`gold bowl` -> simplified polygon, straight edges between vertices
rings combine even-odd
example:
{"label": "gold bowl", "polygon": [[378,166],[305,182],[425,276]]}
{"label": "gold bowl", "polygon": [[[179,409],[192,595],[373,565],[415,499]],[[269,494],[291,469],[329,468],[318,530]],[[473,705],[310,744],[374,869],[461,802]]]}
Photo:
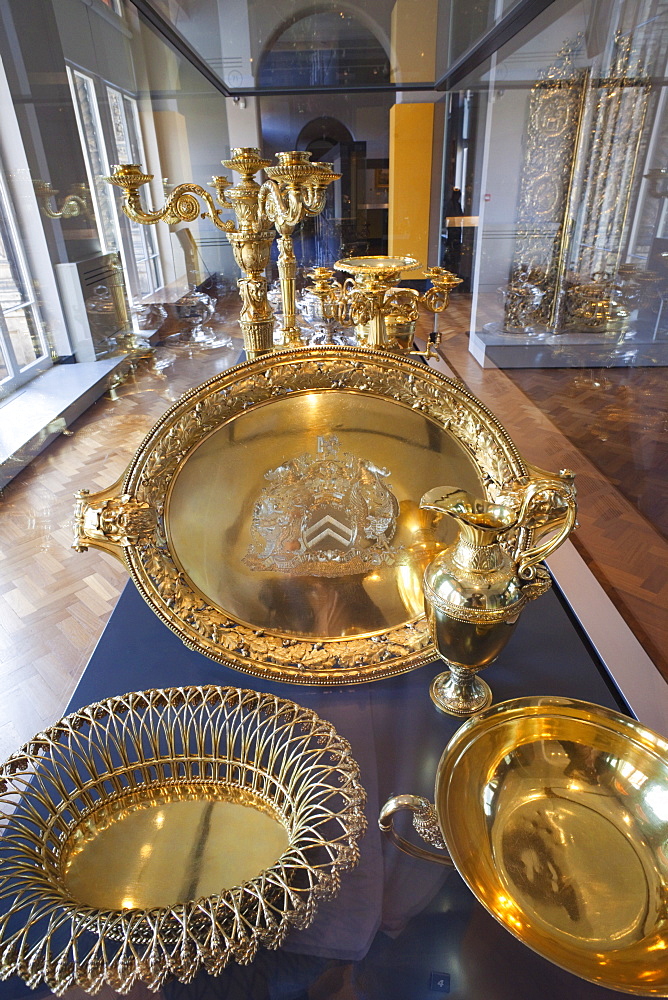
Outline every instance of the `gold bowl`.
{"label": "gold bowl", "polygon": [[278,948],[291,928],[306,928],[315,916],[319,899],[338,892],[341,871],[354,867],[359,857],[357,842],[365,828],[364,793],[348,743],[312,711],[287,700],[249,690],[205,686],[146,691],[110,698],[79,710],[38,735],[0,768],[0,979],[18,973],[32,988],[43,980],[56,995],[74,986],[95,992],[104,984],[124,994],[139,980],[156,990],[171,976],[188,983],[201,968],[215,975],[230,961],[251,962],[259,946]]}
{"label": "gold bowl", "polygon": [[666,996],[668,985],[668,742],[635,721],[603,707],[566,698],[518,698],[490,708],[461,726],[448,745],[438,766],[435,788],[437,829],[429,822],[430,803],[414,796],[399,796],[387,803],[381,814],[381,827],[404,849],[428,856],[423,848],[414,849],[394,832],[391,816],[401,807],[416,812],[416,826],[433,844],[441,833],[451,859],[480,902],[518,939],[549,960],[575,974],[607,988],[644,996]]}
{"label": "gold bowl", "polygon": [[[446,378],[426,365],[382,351],[329,347],[280,352],[236,367],[191,390],[158,421],[139,448],[121,481],[94,494],[80,490],[75,521],[75,549],[99,548],[121,559],[152,610],[191,648],[248,673],[274,680],[319,685],[359,683],[393,675],[430,661],[435,654],[424,612],[422,579],[425,567],[451,538],[449,526],[418,507],[421,495],[448,481],[480,497],[519,509],[536,479],[547,476],[524,462],[501,423],[460,382]],[[520,528],[508,542],[516,553],[531,547],[534,528]],[[562,490],[562,478],[554,477],[555,489]]]}

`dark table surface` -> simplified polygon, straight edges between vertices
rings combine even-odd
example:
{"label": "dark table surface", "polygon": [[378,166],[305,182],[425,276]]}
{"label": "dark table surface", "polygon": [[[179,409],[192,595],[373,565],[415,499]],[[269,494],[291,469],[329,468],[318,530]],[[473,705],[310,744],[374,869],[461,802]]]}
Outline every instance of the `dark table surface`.
{"label": "dark table surface", "polygon": [[[250,966],[231,966],[218,977],[201,976],[191,985],[170,982],[162,991],[169,1000],[210,997],[231,1000],[436,1000],[440,995],[463,1000],[595,1000],[621,995],[585,982],[545,961],[512,937],[479,904],[456,872],[404,855],[382,837],[377,825],[379,810],[390,794],[409,792],[432,797],[438,759],[459,721],[436,712],[428,696],[430,681],[444,666],[437,662],[386,680],[360,685],[317,688],[265,681],[222,666],[187,648],[156,617],[131,584],[127,584],[68,707],[73,710],[107,696],[154,687],[211,684],[266,690],[315,710],[349,740],[367,793],[368,829],[361,843],[361,862],[353,872],[344,873],[338,897],[322,904],[310,928],[293,932],[279,952],[261,951]],[[515,634],[497,662],[484,673],[497,702],[523,695],[559,695],[579,698],[624,711],[623,704],[580,636],[554,591],[527,606]],[[0,985],[0,1000],[17,1000],[32,993],[17,976]],[[136,987],[130,995],[146,997],[146,988]],[[47,995],[46,987],[31,994]]]}

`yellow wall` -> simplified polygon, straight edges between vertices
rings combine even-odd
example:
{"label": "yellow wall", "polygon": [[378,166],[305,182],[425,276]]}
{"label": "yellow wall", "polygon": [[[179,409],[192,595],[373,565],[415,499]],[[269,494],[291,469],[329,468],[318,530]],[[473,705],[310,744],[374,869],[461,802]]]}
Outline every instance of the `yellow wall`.
{"label": "yellow wall", "polygon": [[392,10],[391,25],[392,50],[391,55],[391,79],[392,83],[424,82],[428,83],[436,78],[436,51],[438,8],[438,0],[397,0]]}
{"label": "yellow wall", "polygon": [[[428,263],[431,185],[432,181],[432,157],[435,107],[432,103],[402,104],[393,105],[390,112],[389,184],[389,230],[388,251],[390,255],[412,255],[426,267]],[[409,277],[421,277],[423,272],[412,272]]]}

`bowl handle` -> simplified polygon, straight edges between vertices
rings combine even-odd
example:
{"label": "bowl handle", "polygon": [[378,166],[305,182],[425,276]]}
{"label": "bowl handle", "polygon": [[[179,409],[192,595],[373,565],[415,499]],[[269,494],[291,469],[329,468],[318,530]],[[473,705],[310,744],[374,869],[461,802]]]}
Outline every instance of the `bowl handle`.
{"label": "bowl handle", "polygon": [[406,840],[397,833],[393,824],[394,813],[407,809],[413,812],[413,826],[422,839],[443,851],[447,851],[438,823],[435,807],[430,801],[423,797],[407,794],[391,796],[381,810],[378,823],[381,830],[400,850],[414,857],[452,867],[453,863],[447,853],[439,854],[425,849]]}
{"label": "bowl handle", "polygon": [[77,492],[74,516],[74,538],[72,547],[77,551],[84,552],[90,547],[102,549],[125,563],[124,557],[126,549],[144,538],[155,536],[157,528],[157,511],[148,504],[122,491],[124,476],[109,488],[93,494],[84,489]]}

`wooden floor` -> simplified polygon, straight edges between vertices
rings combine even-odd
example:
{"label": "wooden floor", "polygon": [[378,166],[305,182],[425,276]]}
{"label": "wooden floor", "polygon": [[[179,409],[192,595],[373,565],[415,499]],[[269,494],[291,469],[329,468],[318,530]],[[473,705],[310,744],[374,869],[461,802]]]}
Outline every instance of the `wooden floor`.
{"label": "wooden floor", "polygon": [[[146,433],[160,416],[184,391],[236,362],[240,348],[190,353],[181,349],[159,348],[154,363],[141,362],[135,375],[118,388],[115,401],[106,394],[3,490],[0,508],[0,760],[62,714],[128,576],[121,564],[97,549],[78,554],[71,549],[73,494],[83,487],[92,491],[111,485],[121,475]],[[160,371],[156,366],[169,362],[169,366]]]}
{"label": "wooden floor", "polygon": [[[239,351],[230,349],[190,353],[182,348],[159,347],[153,362],[142,362],[135,374],[117,390],[117,399],[104,396],[3,491],[0,509],[0,760],[61,715],[128,576],[121,565],[96,549],[80,555],[71,549],[73,493],[80,488],[98,489],[112,484],[123,471],[147,431],[182,392],[236,362]],[[578,546],[666,677],[668,666],[664,652],[668,645],[668,543],[631,500],[606,478],[578,435],[598,396],[595,387],[583,384],[574,397],[556,389],[563,374],[534,372],[524,379],[494,370],[482,370],[467,351],[468,299],[460,295],[448,309],[444,353],[450,366],[504,423],[526,459],[555,471],[567,466],[577,471],[581,513]],[[617,434],[615,474],[621,474],[623,434]],[[644,376],[634,373],[635,392]],[[576,373],[568,373],[571,388]]]}

